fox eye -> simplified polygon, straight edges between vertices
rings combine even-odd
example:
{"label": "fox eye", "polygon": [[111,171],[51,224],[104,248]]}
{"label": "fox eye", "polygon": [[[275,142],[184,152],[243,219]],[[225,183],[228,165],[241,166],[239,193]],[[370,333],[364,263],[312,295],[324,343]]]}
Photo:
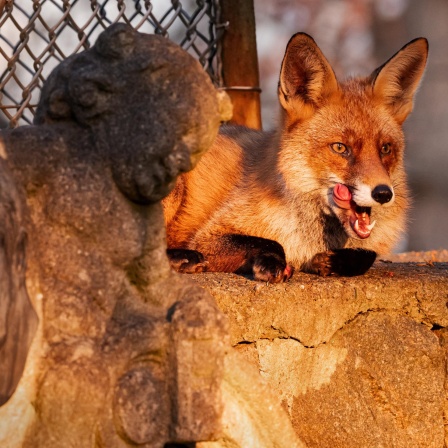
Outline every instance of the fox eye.
{"label": "fox eye", "polygon": [[381,153],[381,155],[387,155],[391,153],[392,151],[392,145],[390,143],[387,143],[383,144],[380,151]]}
{"label": "fox eye", "polygon": [[331,144],[330,143],[330,148],[335,152],[339,154],[348,154],[349,150],[348,150],[347,146],[342,143],[338,142],[336,142]]}

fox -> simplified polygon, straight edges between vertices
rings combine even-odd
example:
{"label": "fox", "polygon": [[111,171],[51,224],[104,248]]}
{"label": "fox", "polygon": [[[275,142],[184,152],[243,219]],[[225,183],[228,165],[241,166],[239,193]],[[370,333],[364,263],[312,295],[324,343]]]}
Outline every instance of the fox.
{"label": "fox", "polygon": [[428,41],[424,38],[413,39],[369,76],[351,77],[341,82],[337,79],[333,69],[312,37],[300,32],[290,37],[280,68],[278,95],[280,114],[278,127],[271,131],[250,129],[243,126],[223,125],[211,148],[203,155],[195,168],[179,177],[173,190],[163,201],[167,238],[167,253],[172,267],[179,272],[226,272],[250,276],[255,280],[272,283],[288,281],[295,270],[322,276],[336,275],[349,276],[362,275],[370,269],[378,254],[389,254],[405,230],[410,199],[404,164],[405,139],[402,125],[414,107],[414,99],[424,73],[428,56]]}

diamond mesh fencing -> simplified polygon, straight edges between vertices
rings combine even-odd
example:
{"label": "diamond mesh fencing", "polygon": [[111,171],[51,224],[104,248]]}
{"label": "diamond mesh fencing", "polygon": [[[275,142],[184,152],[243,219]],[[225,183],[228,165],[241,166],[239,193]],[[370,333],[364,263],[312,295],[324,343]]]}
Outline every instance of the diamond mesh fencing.
{"label": "diamond mesh fencing", "polygon": [[219,0],[44,0],[0,0],[0,120],[3,127],[8,126],[13,127],[32,122],[42,84],[55,66],[70,55],[90,48],[100,33],[111,24],[124,21],[140,32],[160,34],[177,43],[199,60],[216,85],[222,85],[219,51],[220,41],[226,26],[219,22],[220,15]]}

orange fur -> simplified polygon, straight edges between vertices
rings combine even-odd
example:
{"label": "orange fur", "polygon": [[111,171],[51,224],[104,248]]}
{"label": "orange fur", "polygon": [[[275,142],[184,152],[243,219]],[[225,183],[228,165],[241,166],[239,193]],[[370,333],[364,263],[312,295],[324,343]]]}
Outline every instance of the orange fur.
{"label": "orange fur", "polygon": [[[192,172],[182,175],[173,191],[164,201],[169,248],[182,248],[201,252],[208,263],[208,271],[252,271],[256,278],[277,281],[285,280],[290,274],[286,262],[296,268],[324,274],[332,273],[333,251],[345,248],[355,248],[382,253],[390,251],[405,227],[408,194],[403,164],[404,138],[401,125],[412,109],[414,96],[425,67],[427,55],[426,39],[415,39],[369,77],[338,82],[329,64],[311,37],[300,32],[292,37],[287,47],[280,74],[279,100],[282,107],[280,128],[276,131],[269,133],[238,127],[223,127],[212,148],[205,154]],[[338,184],[351,193],[352,201],[346,207],[338,205],[334,198],[334,188]],[[260,271],[270,270],[272,275],[256,277]],[[282,247],[269,246],[269,240],[279,243]],[[363,228],[355,231],[355,218]],[[371,230],[365,226],[374,221],[376,226]],[[231,235],[255,237],[243,239]],[[263,258],[267,250],[269,261]],[[346,153],[337,153],[342,147]],[[283,257],[285,262],[277,262]]]}

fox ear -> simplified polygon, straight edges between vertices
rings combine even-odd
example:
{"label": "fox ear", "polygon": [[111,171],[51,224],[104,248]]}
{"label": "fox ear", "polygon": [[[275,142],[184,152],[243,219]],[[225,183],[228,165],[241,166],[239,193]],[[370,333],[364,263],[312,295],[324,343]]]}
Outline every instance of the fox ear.
{"label": "fox ear", "polygon": [[381,100],[391,111],[398,123],[403,123],[412,110],[413,106],[413,98],[418,87],[425,69],[428,53],[428,41],[424,38],[419,38],[410,42],[406,45],[384,64],[373,72],[371,76],[373,85],[373,90],[374,96]]}
{"label": "fox ear", "polygon": [[312,115],[318,107],[320,107],[331,94],[338,90],[338,83],[335,75],[330,65],[313,39],[308,35],[304,33],[294,34],[288,43],[281,67],[279,86],[279,99],[282,106],[289,114],[293,114],[297,118],[306,118]]}

